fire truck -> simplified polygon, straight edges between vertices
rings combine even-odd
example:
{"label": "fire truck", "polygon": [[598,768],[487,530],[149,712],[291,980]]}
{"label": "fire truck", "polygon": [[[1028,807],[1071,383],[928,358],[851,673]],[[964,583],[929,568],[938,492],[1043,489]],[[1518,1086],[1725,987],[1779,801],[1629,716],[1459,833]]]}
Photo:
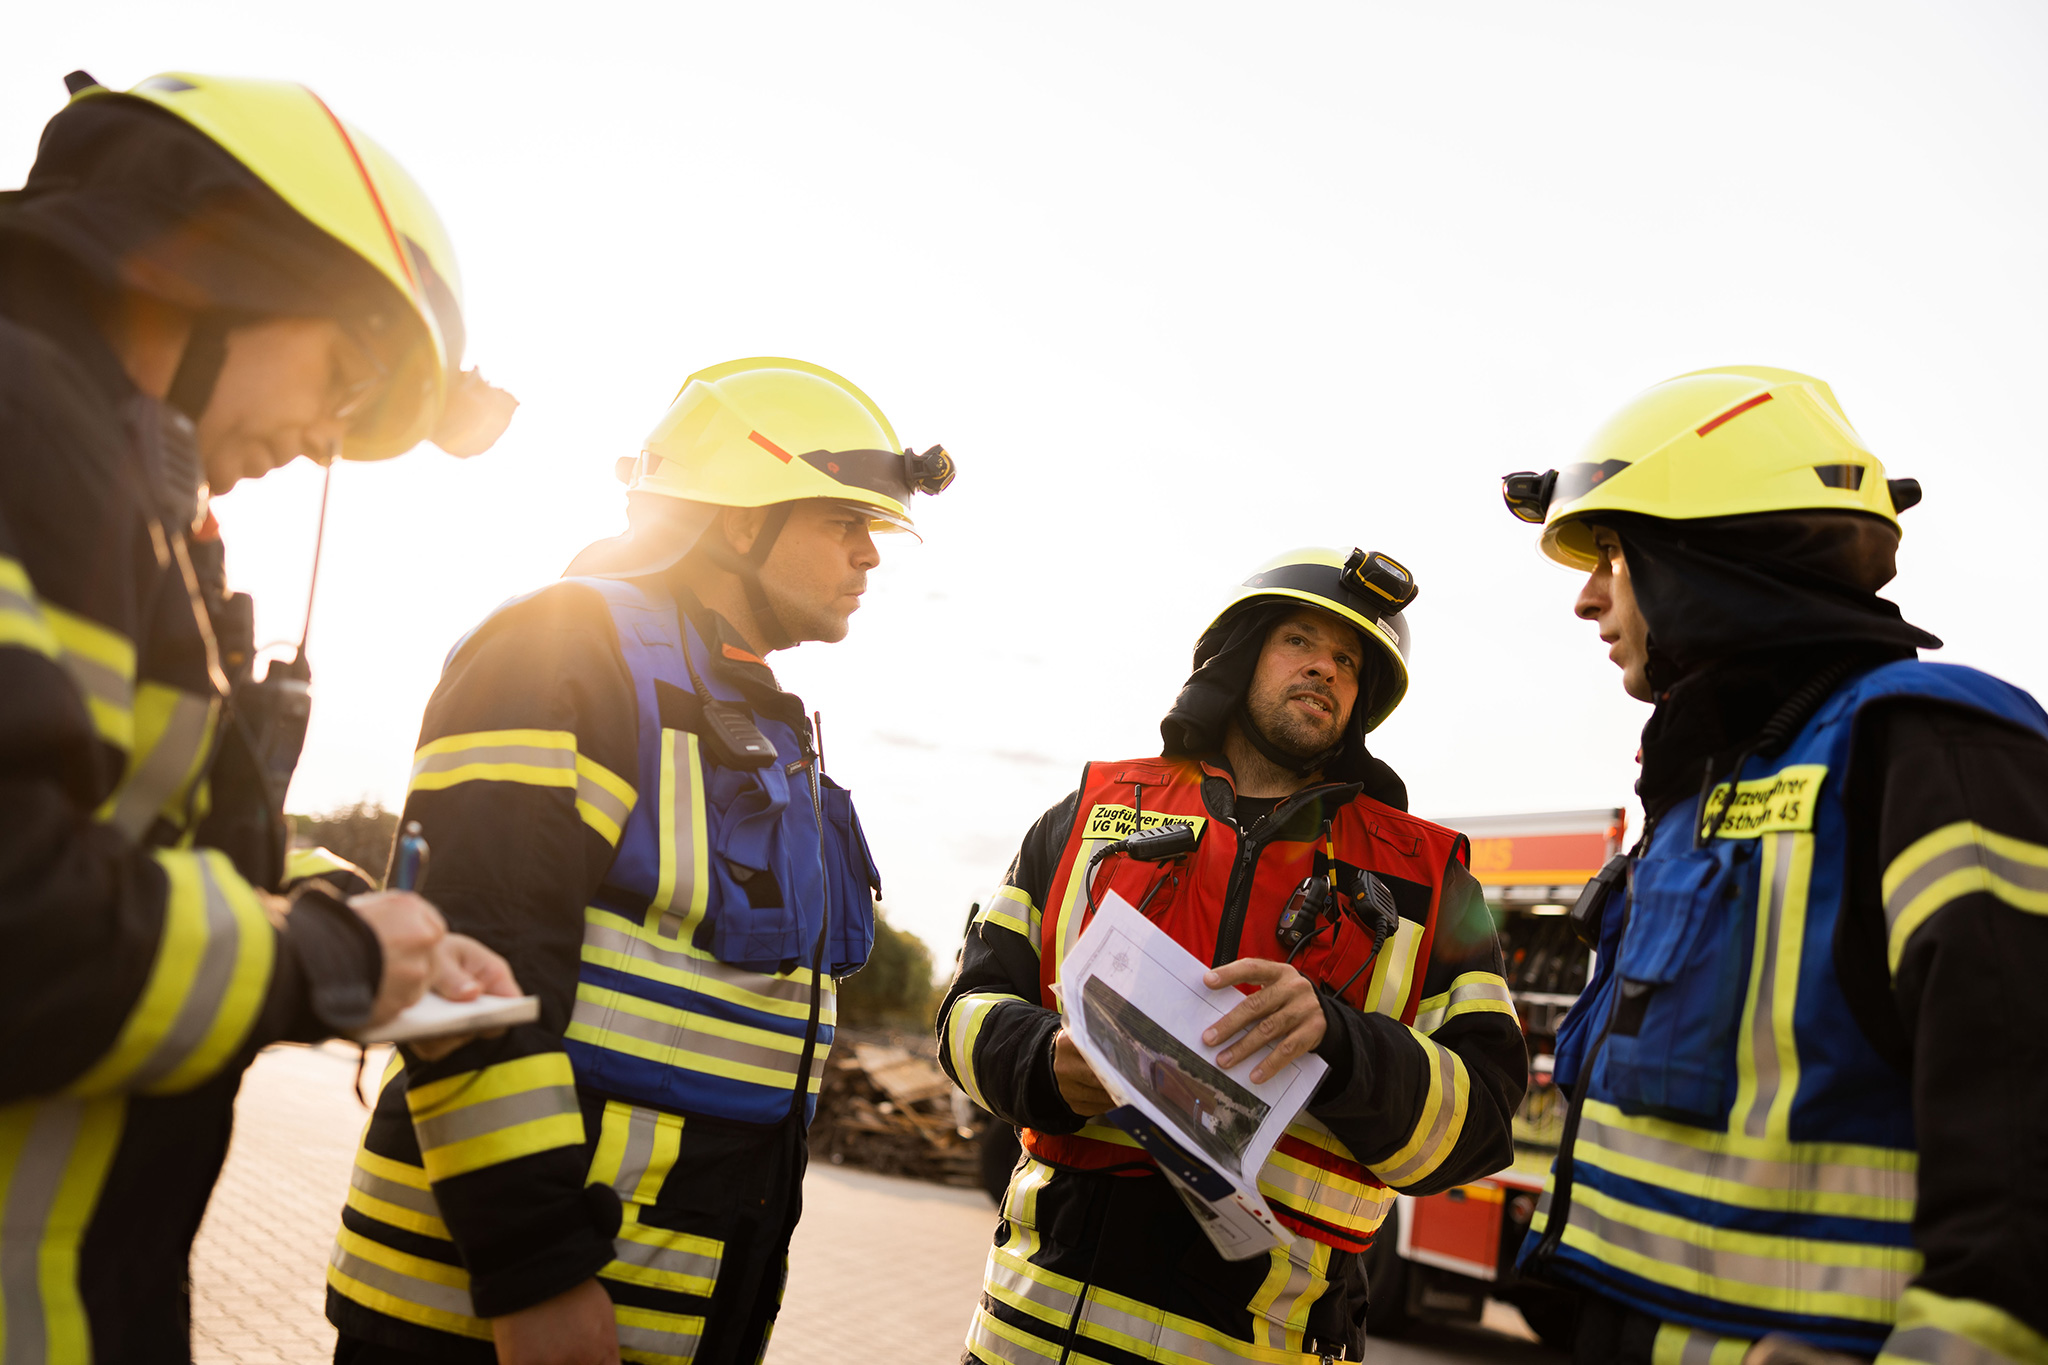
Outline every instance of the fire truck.
{"label": "fire truck", "polygon": [[1426,1197],[1401,1196],[1367,1255],[1370,1294],[1369,1333],[1386,1338],[1402,1335],[1419,1319],[1478,1321],[1489,1296],[1515,1305],[1534,1332],[1549,1345],[1569,1349],[1576,1322],[1576,1304],[1558,1291],[1517,1277],[1513,1267],[1561,1135],[1567,1101],[1551,1078],[1556,1028],[1588,980],[1593,955],[1573,934],[1566,915],[1584,886],[1622,845],[1626,815],[1618,808],[1441,820],[1471,840],[1471,867],[1494,914],[1506,961],[1506,976],[1532,1057],[1529,1090],[1513,1121],[1515,1158],[1508,1168],[1480,1181]]}

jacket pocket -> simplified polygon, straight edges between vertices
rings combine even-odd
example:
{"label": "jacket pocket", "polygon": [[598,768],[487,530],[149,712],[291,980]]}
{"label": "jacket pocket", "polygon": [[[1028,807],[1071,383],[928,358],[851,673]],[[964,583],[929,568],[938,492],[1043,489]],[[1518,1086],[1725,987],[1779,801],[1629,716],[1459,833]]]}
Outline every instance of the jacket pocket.
{"label": "jacket pocket", "polygon": [[1628,920],[1617,958],[1613,1019],[1601,1065],[1602,1088],[1624,1112],[1658,1114],[1691,1121],[1718,1122],[1729,1106],[1734,1066],[1734,1041],[1746,982],[1753,917],[1743,912],[1753,861],[1724,846],[1661,859],[1648,859],[1636,865]]}
{"label": "jacket pocket", "polygon": [[825,871],[832,919],[826,970],[835,977],[852,973],[868,961],[876,934],[874,903],[880,889],[879,874],[852,802],[851,793],[827,778],[820,777],[820,799],[825,821]]}

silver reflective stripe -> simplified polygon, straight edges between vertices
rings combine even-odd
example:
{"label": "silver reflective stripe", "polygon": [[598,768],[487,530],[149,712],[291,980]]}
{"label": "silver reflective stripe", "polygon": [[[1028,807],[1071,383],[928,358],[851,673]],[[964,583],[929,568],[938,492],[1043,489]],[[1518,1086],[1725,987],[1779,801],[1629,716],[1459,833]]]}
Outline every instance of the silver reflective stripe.
{"label": "silver reflective stripe", "polygon": [[203,888],[206,935],[199,962],[172,1025],[158,1041],[154,1051],[137,1068],[130,1082],[131,1089],[145,1089],[175,1069],[206,1037],[217,1016],[240,950],[241,924],[217,880],[210,856],[194,859]]}
{"label": "silver reflective stripe", "polygon": [[84,1125],[85,1101],[64,1099],[38,1102],[26,1141],[11,1173],[6,1204],[0,1211],[0,1310],[4,1310],[4,1335],[0,1335],[0,1360],[13,1365],[43,1365],[49,1348],[43,1302],[41,1266],[47,1227],[68,1162]]}
{"label": "silver reflective stripe", "polygon": [[337,1242],[330,1257],[330,1265],[344,1276],[403,1301],[451,1314],[472,1318],[477,1317],[469,1292],[465,1289],[409,1275],[355,1255]]}
{"label": "silver reflective stripe", "polygon": [[657,1111],[630,1105],[627,1130],[619,1171],[612,1185],[622,1199],[632,1199],[652,1162],[658,1126]]}
{"label": "silver reflective stripe", "polygon": [[[720,1257],[628,1239],[622,1235],[616,1239],[614,1251],[616,1261],[660,1272],[715,1282],[721,1263]],[[647,1229],[659,1235],[661,1229]]]}
{"label": "silver reflective stripe", "polygon": [[589,776],[579,771],[577,775],[577,798],[594,807],[617,825],[623,827],[630,814],[631,805]]}
{"label": "silver reflective stripe", "polygon": [[574,1086],[549,1086],[502,1096],[430,1116],[414,1118],[414,1128],[422,1151],[436,1149],[533,1121],[580,1111]]}
{"label": "silver reflective stripe", "polygon": [[1328,1249],[1309,1239],[1302,1238],[1297,1241],[1297,1247],[1305,1246],[1312,1259],[1308,1264],[1298,1260],[1285,1249],[1276,1249],[1270,1254],[1275,1263],[1269,1276],[1284,1275],[1284,1282],[1263,1313],[1254,1315],[1254,1328],[1262,1317],[1270,1329],[1263,1345],[1284,1348],[1289,1323],[1304,1306],[1319,1297],[1326,1281],[1323,1271],[1327,1268]]}
{"label": "silver reflective stripe", "polygon": [[693,1359],[702,1332],[702,1319],[676,1317],[677,1324],[697,1323],[694,1331],[666,1331],[644,1326],[617,1324],[617,1345],[623,1351],[641,1351],[687,1361]]}
{"label": "silver reflective stripe", "polygon": [[810,983],[795,975],[773,976],[745,971],[708,957],[693,956],[685,951],[666,949],[610,925],[586,919],[583,941],[586,947],[597,948],[650,963],[684,975],[710,979],[763,997],[808,1005],[811,993]]}
{"label": "silver reflective stripe", "polygon": [[1512,995],[1505,983],[1497,980],[1468,983],[1454,987],[1441,1004],[1418,1015],[1412,1027],[1426,1035],[1434,1033],[1442,1024],[1449,1011],[1459,1005],[1478,999],[1493,999],[1508,1004],[1512,1009]]}
{"label": "silver reflective stripe", "polygon": [[[615,1009],[584,998],[581,985],[571,1021],[598,1031],[634,1038],[657,1047],[706,1056],[795,1076],[801,1063],[801,1053],[751,1043],[673,1023]],[[676,1017],[686,1020],[693,1017],[675,1010]],[[798,1049],[802,1039],[791,1039]],[[818,1083],[814,1067],[813,1084]]]}
{"label": "silver reflective stripe", "polygon": [[126,712],[132,707],[133,691],[130,680],[114,668],[66,648],[62,652],[62,662],[80,690],[89,696]]}
{"label": "silver reflective stripe", "polygon": [[351,1172],[351,1185],[369,1197],[440,1220],[441,1216],[438,1206],[430,1189],[418,1189],[374,1174],[356,1165]]}
{"label": "silver reflective stripe", "polygon": [[1798,833],[1780,831],[1764,836],[1770,841],[1773,875],[1758,931],[1761,944],[1760,977],[1754,995],[1749,1045],[1756,1082],[1754,1098],[1743,1120],[1743,1132],[1754,1139],[1767,1137],[1769,1119],[1783,1082],[1774,1024],[1778,961],[1782,948],[1784,913]]}
{"label": "silver reflective stripe", "polygon": [[[1909,1206],[1917,1199],[1917,1177],[1915,1171],[1829,1163],[1800,1163],[1705,1152],[1685,1144],[1605,1123],[1588,1114],[1582,1114],[1579,1140],[1628,1157],[1685,1171],[1703,1171],[1708,1175],[1753,1188],[1801,1192],[1814,1192],[1901,1201]],[[1910,1212],[1897,1219],[1908,1222]],[[1597,1166],[1597,1157],[1585,1158]]]}
{"label": "silver reflective stripe", "polygon": [[1896,923],[1901,913],[1932,885],[1944,877],[1969,867],[1980,865],[1993,875],[2027,891],[2048,894],[2048,867],[2022,862],[2003,855],[1977,837],[1937,855],[1896,886],[1884,902],[1888,928]]}
{"label": "silver reflective stripe", "polygon": [[[985,1307],[977,1306],[967,1339],[967,1345],[977,1360],[994,1362],[998,1365],[1050,1365],[1057,1357],[1055,1350],[1034,1350],[998,1333],[990,1324],[995,1321]],[[1006,1323],[1010,1331],[1020,1330]]]}
{"label": "silver reflective stripe", "polygon": [[[1107,1333],[1144,1343],[1133,1352],[1151,1359],[1189,1360],[1211,1365],[1230,1365],[1250,1359],[1271,1359],[1271,1349],[1253,1342],[1219,1343],[1107,1304],[1084,1292],[1078,1335],[1112,1343],[1125,1352],[1134,1350],[1126,1341],[1103,1335]],[[1045,1284],[1010,1265],[998,1256],[990,1257],[988,1283],[1032,1304],[1032,1316],[1048,1324],[1041,1332],[1023,1328],[1051,1345],[1065,1338],[1066,1324],[1072,1320],[1076,1295]],[[985,1310],[978,1312],[969,1336],[972,1350],[998,1360],[1043,1365],[1043,1357],[1027,1353],[985,1323]],[[1077,1345],[1074,1356],[1086,1359],[1086,1347]],[[1001,1323],[1012,1332],[1020,1330],[1014,1323]]]}
{"label": "silver reflective stripe", "polygon": [[674,852],[673,873],[666,879],[672,887],[668,904],[661,907],[658,932],[672,939],[680,935],[692,914],[693,903],[700,892],[708,898],[710,888],[694,885],[698,853],[696,837],[696,794],[700,776],[698,765],[682,735],[673,737],[674,775],[661,796],[670,825]]}
{"label": "silver reflective stripe", "polygon": [[1889,1336],[1882,1351],[1882,1357],[1918,1361],[1930,1365],[2012,1365],[2009,1358],[1963,1337],[1935,1326],[1927,1325],[1896,1331]]}
{"label": "silver reflective stripe", "polygon": [[213,712],[212,702],[181,690],[175,698],[167,724],[148,753],[141,756],[123,782],[108,822],[138,841],[154,821],[161,808],[190,775],[209,738],[209,725]]}
{"label": "silver reflective stripe", "polygon": [[575,752],[571,749],[536,745],[502,744],[473,746],[436,753],[419,758],[411,770],[414,779],[426,774],[454,770],[473,765],[513,765],[575,771]]}
{"label": "silver reflective stripe", "polygon": [[[1767,1256],[1706,1247],[1674,1236],[1650,1232],[1609,1217],[1581,1200],[1575,1200],[1570,1211],[1570,1224],[1617,1247],[1660,1262],[1697,1279],[1720,1279],[1753,1286],[1780,1294],[1844,1294],[1882,1302],[1894,1301],[1902,1294],[1914,1271],[1908,1268],[1827,1265],[1786,1256]],[[1788,1239],[1788,1249],[1799,1244]],[[1706,1290],[1695,1288],[1687,1292],[1702,1293]]]}
{"label": "silver reflective stripe", "polygon": [[1456,1057],[1448,1048],[1432,1046],[1426,1049],[1431,1052],[1437,1068],[1441,1100],[1430,1131],[1413,1156],[1398,1168],[1374,1172],[1385,1185],[1395,1186],[1416,1177],[1416,1173],[1427,1163],[1441,1156],[1441,1144],[1453,1120],[1455,1108]]}

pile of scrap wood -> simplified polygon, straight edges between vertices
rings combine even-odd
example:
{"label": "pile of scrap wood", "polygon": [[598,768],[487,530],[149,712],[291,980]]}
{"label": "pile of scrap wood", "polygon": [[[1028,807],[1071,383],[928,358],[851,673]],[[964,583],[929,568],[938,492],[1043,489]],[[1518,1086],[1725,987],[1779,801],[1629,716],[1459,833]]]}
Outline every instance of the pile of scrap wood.
{"label": "pile of scrap wood", "polygon": [[979,1186],[977,1138],[972,1129],[962,1131],[952,1105],[954,1086],[929,1056],[930,1042],[925,1040],[917,1053],[899,1044],[854,1040],[844,1030],[828,1058],[817,1113],[810,1132],[811,1159],[856,1165],[877,1171],[970,1187]]}

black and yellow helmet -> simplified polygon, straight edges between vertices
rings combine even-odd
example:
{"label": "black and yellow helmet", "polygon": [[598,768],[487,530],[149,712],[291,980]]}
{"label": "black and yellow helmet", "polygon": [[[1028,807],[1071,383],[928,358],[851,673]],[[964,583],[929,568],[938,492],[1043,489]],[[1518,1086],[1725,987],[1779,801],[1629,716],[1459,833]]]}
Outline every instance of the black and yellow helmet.
{"label": "black and yellow helmet", "polygon": [[1290,598],[1330,611],[1357,626],[1368,648],[1378,648],[1385,667],[1362,670],[1362,692],[1355,709],[1355,725],[1361,734],[1375,729],[1398,705],[1407,691],[1410,631],[1402,615],[1420,591],[1407,568],[1381,552],[1310,546],[1287,551],[1264,563],[1240,585],[1205,631],[1204,638],[1216,638],[1231,620],[1255,603]]}

